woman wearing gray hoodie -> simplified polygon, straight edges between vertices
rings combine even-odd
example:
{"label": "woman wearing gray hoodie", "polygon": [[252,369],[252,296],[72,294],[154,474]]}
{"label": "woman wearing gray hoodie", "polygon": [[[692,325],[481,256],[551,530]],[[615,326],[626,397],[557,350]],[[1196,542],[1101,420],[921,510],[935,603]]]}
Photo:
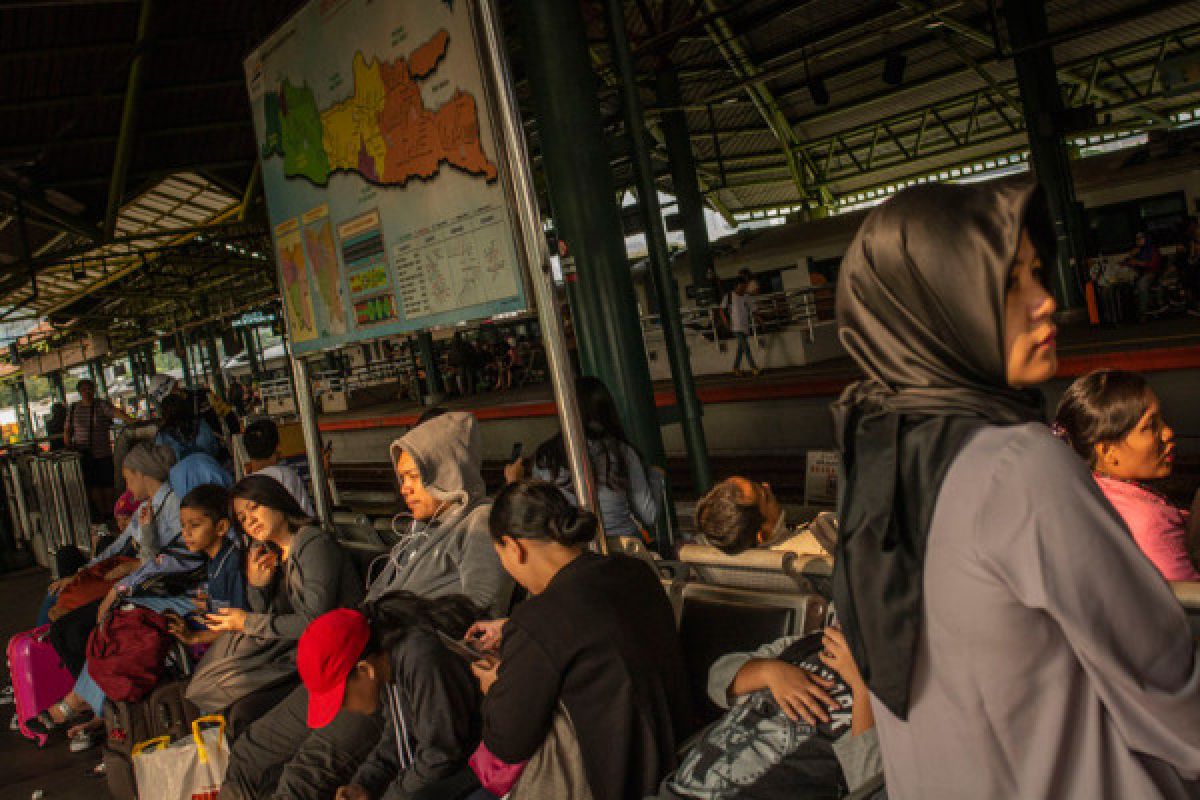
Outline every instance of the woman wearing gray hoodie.
{"label": "woman wearing gray hoodie", "polygon": [[429,597],[460,593],[497,616],[506,616],[513,585],[495,553],[488,530],[488,515],[491,507],[481,474],[482,446],[477,420],[468,412],[448,412],[418,425],[391,444],[390,453],[403,498],[414,519],[412,530],[386,555],[387,562],[367,590],[368,603],[391,591],[402,590]]}
{"label": "woman wearing gray hoodie", "polygon": [[[414,529],[386,555],[388,562],[369,586],[365,603],[373,603],[386,594],[401,590],[428,597],[462,594],[495,616],[506,616],[513,585],[493,547],[487,521],[491,507],[480,472],[482,445],[476,419],[467,412],[450,412],[417,425],[391,445],[391,454],[404,499],[414,519]],[[225,782],[219,796],[223,800],[244,800],[271,796],[277,788],[296,800],[325,800],[330,789],[347,784],[378,742],[383,728],[378,717],[341,712],[328,727],[310,733],[304,720],[309,695],[302,687],[253,725],[234,743]],[[298,741],[305,741],[304,753],[296,753]]]}

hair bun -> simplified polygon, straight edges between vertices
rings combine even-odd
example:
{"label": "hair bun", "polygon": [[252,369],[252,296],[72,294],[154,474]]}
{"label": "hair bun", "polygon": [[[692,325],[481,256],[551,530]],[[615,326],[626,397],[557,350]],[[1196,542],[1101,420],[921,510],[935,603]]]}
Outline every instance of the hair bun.
{"label": "hair bun", "polygon": [[557,534],[554,538],[561,544],[573,545],[586,543],[595,538],[598,525],[598,521],[595,515],[588,511],[569,505],[562,515],[557,526]]}

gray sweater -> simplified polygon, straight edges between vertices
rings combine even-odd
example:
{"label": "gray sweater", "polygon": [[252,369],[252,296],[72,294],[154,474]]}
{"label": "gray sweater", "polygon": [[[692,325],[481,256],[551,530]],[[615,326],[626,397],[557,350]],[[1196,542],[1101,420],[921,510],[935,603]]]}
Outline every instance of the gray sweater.
{"label": "gray sweater", "polygon": [[426,489],[443,507],[432,520],[415,520],[412,533],[394,547],[388,555],[388,562],[367,590],[367,600],[371,602],[389,591],[407,590],[427,597],[461,593],[495,616],[505,616],[514,584],[499,562],[488,529],[489,504],[480,472],[482,445],[475,417],[465,412],[449,412],[414,428],[391,445],[393,467],[402,452],[408,452],[416,463]]}
{"label": "gray sweater", "polygon": [[316,526],[306,526],[295,534],[289,556],[266,587],[246,587],[251,610],[244,624],[244,633],[264,639],[298,640],[309,623],[322,614],[339,607],[354,607],[361,598],[361,585],[352,561],[333,538]]}
{"label": "gray sweater", "polygon": [[1200,663],[1184,612],[1156,568],[1144,556],[1088,472],[1084,463],[1040,424],[984,428],[973,436],[951,464],[939,493],[931,524],[924,569],[924,600],[907,721],[893,716],[881,702],[873,702],[884,762],[888,796],[895,800],[972,798],[1195,798],[1200,788]]}

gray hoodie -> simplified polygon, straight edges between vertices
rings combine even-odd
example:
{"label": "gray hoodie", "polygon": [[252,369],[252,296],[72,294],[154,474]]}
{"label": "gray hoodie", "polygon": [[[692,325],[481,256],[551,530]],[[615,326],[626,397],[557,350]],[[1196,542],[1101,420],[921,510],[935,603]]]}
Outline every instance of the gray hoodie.
{"label": "gray hoodie", "polygon": [[467,412],[448,412],[415,427],[391,444],[390,454],[394,468],[402,452],[408,452],[416,464],[425,487],[431,496],[445,505],[437,515],[428,521],[414,521],[413,532],[390,550],[388,562],[368,588],[366,600],[371,602],[389,591],[404,590],[429,597],[461,593],[494,615],[506,615],[513,585],[498,559],[487,527],[490,508],[481,474],[482,446],[477,421]]}

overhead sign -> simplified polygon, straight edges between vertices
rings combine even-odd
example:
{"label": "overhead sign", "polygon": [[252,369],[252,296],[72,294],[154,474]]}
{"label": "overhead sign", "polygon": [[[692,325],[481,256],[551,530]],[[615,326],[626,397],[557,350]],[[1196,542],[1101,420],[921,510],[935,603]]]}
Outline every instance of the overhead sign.
{"label": "overhead sign", "polygon": [[231,324],[232,328],[254,327],[271,325],[277,321],[277,315],[272,311],[249,311],[234,319]]}
{"label": "overhead sign", "polygon": [[303,352],[526,308],[514,226],[506,196],[500,146],[492,117],[469,3],[443,0],[401,0],[394,2],[312,0],[246,59],[245,66],[285,311],[295,351]]}

